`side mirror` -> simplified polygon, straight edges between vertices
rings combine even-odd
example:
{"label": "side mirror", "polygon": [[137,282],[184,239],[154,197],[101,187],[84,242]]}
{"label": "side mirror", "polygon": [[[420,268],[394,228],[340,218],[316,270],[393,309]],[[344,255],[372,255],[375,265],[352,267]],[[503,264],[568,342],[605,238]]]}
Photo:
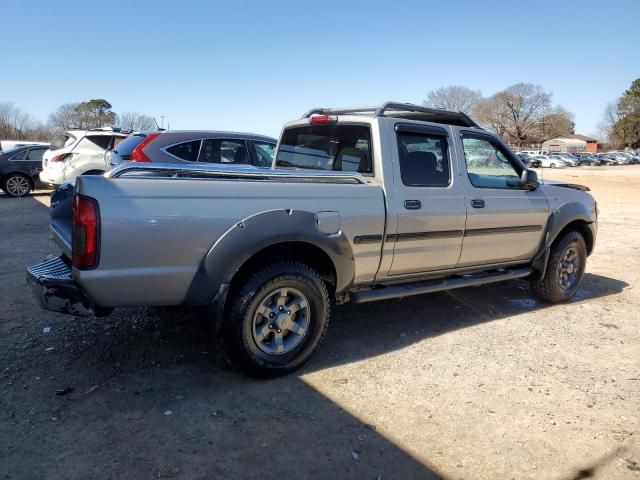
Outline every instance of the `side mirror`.
{"label": "side mirror", "polygon": [[537,174],[534,170],[524,169],[521,175],[521,185],[529,190],[534,190],[538,189],[540,185]]}

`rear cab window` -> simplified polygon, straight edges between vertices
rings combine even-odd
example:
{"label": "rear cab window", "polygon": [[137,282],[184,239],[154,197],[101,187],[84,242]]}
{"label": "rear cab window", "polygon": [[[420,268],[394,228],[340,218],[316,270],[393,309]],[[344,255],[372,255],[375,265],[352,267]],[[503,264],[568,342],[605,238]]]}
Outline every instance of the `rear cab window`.
{"label": "rear cab window", "polygon": [[370,126],[361,125],[334,123],[315,124],[311,123],[306,125],[288,127],[283,133],[275,164],[279,168],[307,169],[331,171],[355,172],[370,176],[373,172],[373,164]]}

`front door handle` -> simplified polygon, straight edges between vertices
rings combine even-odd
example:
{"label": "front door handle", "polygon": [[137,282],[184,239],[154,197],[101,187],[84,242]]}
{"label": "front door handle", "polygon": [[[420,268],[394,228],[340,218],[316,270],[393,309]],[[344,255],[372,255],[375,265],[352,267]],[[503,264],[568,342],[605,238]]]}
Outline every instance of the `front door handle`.
{"label": "front door handle", "polygon": [[405,200],[404,202],[404,206],[406,209],[413,210],[420,209],[421,207],[421,201],[419,200]]}
{"label": "front door handle", "polygon": [[472,200],[471,201],[471,206],[474,208],[483,208],[485,207],[485,203],[484,200],[480,199],[474,199]]}

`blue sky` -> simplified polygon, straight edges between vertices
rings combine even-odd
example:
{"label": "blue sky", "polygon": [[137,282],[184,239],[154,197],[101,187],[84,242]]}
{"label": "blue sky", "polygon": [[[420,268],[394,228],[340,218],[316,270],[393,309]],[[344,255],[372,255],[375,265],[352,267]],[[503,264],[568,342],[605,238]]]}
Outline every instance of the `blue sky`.
{"label": "blue sky", "polygon": [[344,106],[376,104],[388,99],[420,103],[431,89],[455,84],[467,86],[488,95],[520,81],[540,84],[554,95],[554,100],[574,113],[578,133],[595,133],[606,103],[615,100],[640,74],[640,0],[561,2],[470,1],[440,2],[414,1],[232,1],[164,1],[92,2],[25,0],[3,3],[0,36],[3,72],[0,76],[0,102],[9,101],[43,121],[61,104],[101,97],[111,102],[116,112],[133,111],[164,118],[175,128],[239,130],[278,135],[282,124],[314,106]]}

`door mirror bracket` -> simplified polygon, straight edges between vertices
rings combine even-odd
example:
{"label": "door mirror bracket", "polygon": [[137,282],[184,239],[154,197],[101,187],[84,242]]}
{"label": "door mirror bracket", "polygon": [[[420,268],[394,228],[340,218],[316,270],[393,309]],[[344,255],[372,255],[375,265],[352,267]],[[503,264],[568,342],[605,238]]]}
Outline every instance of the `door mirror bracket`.
{"label": "door mirror bracket", "polygon": [[537,174],[534,170],[524,169],[521,175],[521,185],[525,188],[531,191],[538,189],[540,185]]}

